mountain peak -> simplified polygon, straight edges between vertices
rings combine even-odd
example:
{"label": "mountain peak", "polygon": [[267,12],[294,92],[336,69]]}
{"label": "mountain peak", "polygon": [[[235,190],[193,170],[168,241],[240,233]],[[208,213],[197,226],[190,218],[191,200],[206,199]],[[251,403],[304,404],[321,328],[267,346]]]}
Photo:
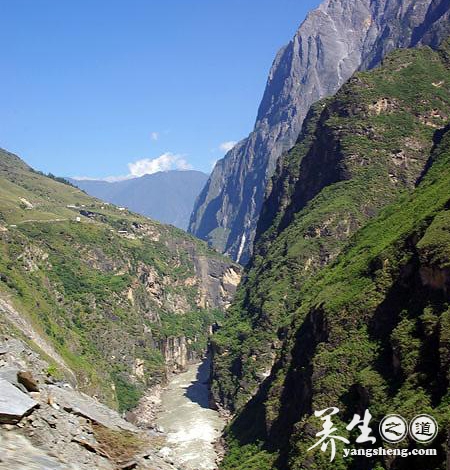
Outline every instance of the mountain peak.
{"label": "mountain peak", "polygon": [[293,146],[300,132],[303,121],[311,105],[319,99],[334,94],[356,70],[373,68],[391,50],[398,47],[409,47],[423,44],[435,47],[450,31],[449,11],[450,5],[447,0],[380,0],[376,2],[369,0],[326,0],[306,18],[291,41],[279,51],[271,68],[253,132],[230,151],[225,156],[215,167],[194,208],[189,227],[189,231],[238,261],[245,264],[250,257],[258,218],[264,199],[266,186],[274,172],[277,161],[281,154]]}

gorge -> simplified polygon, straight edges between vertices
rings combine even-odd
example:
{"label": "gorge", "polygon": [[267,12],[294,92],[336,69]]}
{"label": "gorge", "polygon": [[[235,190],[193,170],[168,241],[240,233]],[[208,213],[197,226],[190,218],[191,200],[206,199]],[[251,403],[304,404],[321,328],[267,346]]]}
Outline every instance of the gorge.
{"label": "gorge", "polygon": [[[1,403],[0,420],[10,425],[24,415],[26,436],[34,446],[48,448],[63,462],[75,452],[82,452],[83,436],[94,436],[95,425],[103,426],[101,434],[86,442],[87,449],[77,468],[92,468],[91,450],[98,460],[96,468],[112,468],[124,455],[108,458],[109,452],[103,448],[117,440],[136,440],[135,447],[139,448],[142,439],[160,441],[163,437],[138,430],[133,412],[150,388],[161,387],[172,373],[184,371],[189,364],[198,362],[205,352],[212,325],[221,320],[232,299],[240,277],[240,267],[179,229],[163,225],[88,196],[71,185],[37,173],[14,154],[0,151],[0,313],[1,348],[0,353],[0,383],[2,394],[15,393],[16,397]],[[82,415],[86,421],[73,423],[74,430],[60,429],[65,419],[65,414]],[[18,382],[20,374],[28,375],[28,389]],[[129,419],[130,424],[113,413],[114,408]],[[15,442],[12,432],[4,440]],[[137,435],[120,436],[121,430]],[[14,414],[17,398],[20,414]],[[150,455],[161,461],[153,449]],[[34,393],[32,401],[27,398],[28,393]],[[2,436],[8,430],[1,427]]]}
{"label": "gorge", "polygon": [[[195,205],[187,232],[90,196],[63,179],[36,171],[15,154],[0,149],[0,468],[24,470],[128,470],[450,470],[450,5],[448,0],[327,0],[309,13],[292,40],[275,56],[253,132],[218,161]],[[421,414],[434,418],[437,432],[429,442],[415,440],[410,428],[398,442],[387,442],[378,427],[385,416],[400,415],[408,424]],[[357,440],[357,430],[345,425],[355,416],[368,416],[377,448],[412,452],[407,456],[343,452],[351,447],[362,451],[371,447]],[[341,437],[330,460],[330,447],[315,445],[327,423],[317,411],[335,409],[333,424]],[[143,179],[138,201],[143,208],[150,183],[154,199],[164,190],[153,182],[169,175]],[[170,221],[186,227],[186,206],[179,220],[176,201]],[[412,455],[421,450],[436,450],[433,455]],[[193,200],[192,190],[178,198]]]}

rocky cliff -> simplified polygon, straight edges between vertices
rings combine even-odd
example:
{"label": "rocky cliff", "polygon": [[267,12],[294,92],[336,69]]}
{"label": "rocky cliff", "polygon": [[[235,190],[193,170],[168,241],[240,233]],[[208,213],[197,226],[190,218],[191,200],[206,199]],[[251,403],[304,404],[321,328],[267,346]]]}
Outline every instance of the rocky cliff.
{"label": "rocky cliff", "polygon": [[306,18],[290,43],[279,51],[270,71],[265,92],[260,105],[254,130],[247,138],[237,144],[215,167],[205,187],[198,198],[191,218],[189,231],[244,265],[251,253],[257,223],[267,183],[272,175],[278,158],[295,143],[308,110],[314,102],[337,91],[342,84],[359,68],[365,69],[375,66],[386,53],[397,47],[407,47],[425,44],[436,46],[450,30],[449,13],[450,7],[447,0],[326,0]]}
{"label": "rocky cliff", "polygon": [[[257,469],[337,468],[359,470],[444,468],[448,426],[448,363],[450,352],[447,334],[449,292],[448,283],[449,245],[448,241],[450,80],[450,43],[447,39],[435,52],[429,47],[394,51],[385,58],[381,67],[354,75],[334,97],[323,100],[311,108],[296,146],[279,160],[262,213],[254,256],[223,328],[214,336],[214,395],[219,402],[238,413],[228,431],[229,449],[223,469],[241,469],[241,461],[251,461]],[[377,427],[382,416],[390,412],[412,419],[418,412],[429,412],[439,420],[441,431],[433,445],[439,449],[436,459],[357,458],[344,460],[341,453],[334,462],[320,452],[308,452],[320,427],[312,412],[336,405],[342,412],[341,426],[354,415],[369,407]],[[410,449],[417,447],[412,438],[401,445]]]}

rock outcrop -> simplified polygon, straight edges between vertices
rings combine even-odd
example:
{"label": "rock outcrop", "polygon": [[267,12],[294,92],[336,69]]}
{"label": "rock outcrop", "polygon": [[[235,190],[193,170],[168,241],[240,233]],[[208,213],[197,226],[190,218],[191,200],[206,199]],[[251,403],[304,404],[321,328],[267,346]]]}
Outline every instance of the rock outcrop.
{"label": "rock outcrop", "polygon": [[15,423],[37,406],[37,402],[32,399],[6,380],[0,379],[0,423]]}
{"label": "rock outcrop", "polygon": [[184,370],[189,362],[193,360],[195,356],[192,351],[189,351],[187,342],[185,336],[179,337],[170,337],[164,340],[162,344],[162,353],[166,364],[169,370],[174,371],[179,371]]}
{"label": "rock outcrop", "polygon": [[[115,411],[108,408],[97,400],[82,393],[66,382],[54,380],[48,373],[50,365],[38,352],[31,349],[23,342],[8,336],[2,336],[0,346],[4,352],[0,357],[0,375],[9,379],[0,379],[0,469],[35,470],[115,470],[121,468],[128,468],[162,470],[176,469],[173,463],[158,453],[165,441],[165,437],[153,429],[140,429],[124,419]],[[30,392],[18,389],[17,374],[10,374],[14,367],[27,369],[26,377],[39,378],[39,392]]]}
{"label": "rock outcrop", "polygon": [[221,308],[226,310],[230,305],[233,299],[241,278],[241,269],[236,265],[230,265],[229,263],[204,256],[199,256],[194,259],[196,272],[201,281],[199,285],[200,298],[199,299],[199,306],[203,308]]}
{"label": "rock outcrop", "polygon": [[398,47],[409,47],[424,44],[436,46],[450,30],[449,12],[450,8],[447,0],[327,0],[309,14],[289,44],[279,51],[271,68],[253,132],[229,151],[225,157],[217,163],[205,187],[198,198],[189,225],[190,232],[207,241],[213,246],[243,264],[247,262],[251,253],[257,223],[267,184],[274,171],[277,160],[282,153],[294,145],[307,112],[312,104],[323,97],[331,95],[358,69],[373,68],[391,50]]}

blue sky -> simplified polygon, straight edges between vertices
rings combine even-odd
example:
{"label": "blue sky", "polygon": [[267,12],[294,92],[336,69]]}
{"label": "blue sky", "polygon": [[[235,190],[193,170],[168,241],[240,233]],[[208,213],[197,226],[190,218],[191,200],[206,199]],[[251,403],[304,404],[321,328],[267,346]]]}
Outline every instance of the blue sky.
{"label": "blue sky", "polygon": [[136,175],[162,168],[190,167],[209,172],[214,161],[225,154],[226,143],[244,138],[252,129],[269,69],[278,49],[290,39],[308,11],[320,3],[316,0],[0,0],[2,23],[0,30],[0,55],[2,66],[0,78],[0,146],[17,153],[36,169],[60,175],[98,177]]}

